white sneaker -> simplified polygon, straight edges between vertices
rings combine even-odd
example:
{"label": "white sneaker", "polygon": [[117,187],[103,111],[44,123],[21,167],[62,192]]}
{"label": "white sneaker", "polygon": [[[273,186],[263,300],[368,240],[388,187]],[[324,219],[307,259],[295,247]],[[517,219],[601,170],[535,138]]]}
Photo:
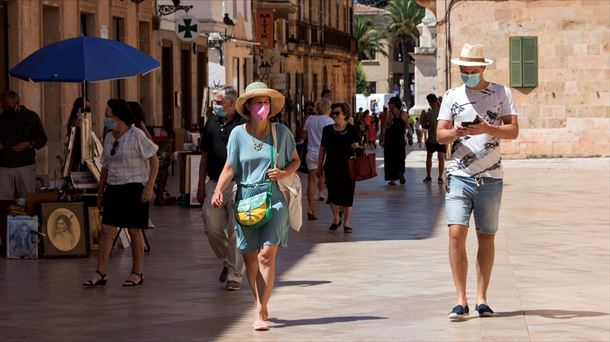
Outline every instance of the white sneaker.
{"label": "white sneaker", "polygon": [[321,192],[319,195],[319,201],[324,201],[326,200],[326,196],[325,196],[324,192]]}
{"label": "white sneaker", "polygon": [[153,229],[155,228],[155,226],[150,218],[148,220],[148,228]]}

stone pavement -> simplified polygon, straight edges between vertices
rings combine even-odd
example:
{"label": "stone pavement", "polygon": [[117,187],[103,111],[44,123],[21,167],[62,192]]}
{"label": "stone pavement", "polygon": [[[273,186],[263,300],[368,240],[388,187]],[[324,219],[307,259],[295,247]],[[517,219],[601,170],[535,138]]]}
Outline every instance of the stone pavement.
{"label": "stone pavement", "polygon": [[[507,161],[500,229],[496,241],[497,255],[489,296],[490,305],[497,313],[497,317],[484,319],[472,316],[461,322],[449,322],[446,315],[454,304],[454,293],[447,257],[447,237],[443,205],[444,186],[421,183],[425,175],[422,150],[411,149],[408,154],[407,185],[390,187],[384,181],[382,168],[377,179],[358,183],[352,235],[327,233],[331,215],[325,205],[319,204],[319,221],[306,222],[300,233],[290,232],[289,247],[279,251],[277,284],[270,305],[272,328],[269,332],[252,332],[249,323],[254,313],[251,295],[245,280],[241,291],[231,293],[221,290],[217,278],[220,268],[208,246],[202,230],[199,210],[174,207],[153,208],[153,217],[156,227],[150,235],[152,254],[146,257],[144,286],[130,289],[121,288],[122,281],[130,272],[130,251],[116,251],[111,259],[108,285],[104,288],[84,289],[79,285],[95,268],[95,258],[81,259],[0,260],[0,341],[331,341],[457,341],[490,340],[516,341],[573,340],[605,341],[610,340],[609,159],[599,159]],[[470,266],[468,296],[474,308],[476,237],[470,233],[468,247]]]}

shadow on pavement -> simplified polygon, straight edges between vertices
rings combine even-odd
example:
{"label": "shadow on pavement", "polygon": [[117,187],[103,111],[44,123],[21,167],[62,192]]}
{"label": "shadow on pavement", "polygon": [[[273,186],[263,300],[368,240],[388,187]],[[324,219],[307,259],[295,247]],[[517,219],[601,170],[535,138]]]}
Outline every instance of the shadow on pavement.
{"label": "shadow on pavement", "polygon": [[[602,312],[588,311],[559,310],[558,310],[515,310],[517,311],[503,312],[496,312],[493,317],[489,317],[490,319],[497,318],[509,317],[524,316],[535,316],[552,319],[559,319],[563,320],[567,319],[587,317],[593,317],[606,316],[610,315],[609,313]],[[474,319],[479,319],[478,315],[475,313],[469,317],[465,317],[461,320],[457,320],[454,322],[462,322]]]}
{"label": "shadow on pavement", "polygon": [[288,286],[307,287],[329,284],[333,282],[329,281],[318,281],[303,280],[299,281],[277,281],[275,282],[275,286]]}
{"label": "shadow on pavement", "polygon": [[268,321],[274,323],[273,328],[279,328],[300,326],[317,325],[322,325],[340,323],[344,323],[358,321],[371,320],[375,320],[388,319],[384,317],[372,316],[343,316],[339,317],[328,317],[308,319],[292,320],[287,320],[271,318]]}

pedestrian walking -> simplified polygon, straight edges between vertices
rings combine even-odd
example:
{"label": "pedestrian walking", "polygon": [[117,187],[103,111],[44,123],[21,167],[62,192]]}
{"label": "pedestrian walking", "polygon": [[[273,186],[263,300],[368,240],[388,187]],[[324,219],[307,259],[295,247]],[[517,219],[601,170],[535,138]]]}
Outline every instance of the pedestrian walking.
{"label": "pedestrian walking", "polygon": [[422,140],[423,130],[421,122],[419,117],[418,116],[415,120],[414,127],[417,139],[418,147],[422,148]]}
{"label": "pedestrian walking", "polygon": [[[211,200],[213,206],[218,208],[231,199],[224,196],[225,191],[233,178],[237,186],[235,201],[238,211],[240,201],[256,200],[261,193],[267,199],[271,197],[269,205],[264,211],[267,222],[257,227],[247,225],[238,219],[236,223],[236,244],[239,251],[243,254],[246,267],[247,278],[255,300],[256,312],[252,325],[255,330],[268,330],[268,305],[275,279],[275,261],[278,248],[287,246],[289,223],[288,204],[277,184],[278,180],[293,175],[298,169],[300,162],[294,139],[289,129],[281,124],[276,124],[277,141],[273,140],[270,118],[280,112],[284,105],[284,96],[261,82],[255,82],[250,84],[236,102],[236,111],[246,120],[246,124],[236,127],[231,133],[227,147],[227,159]],[[243,216],[248,220],[255,214],[248,208]],[[274,143],[278,148],[274,152]]]}
{"label": "pedestrian walking", "polygon": [[509,87],[487,81],[484,77],[485,67],[494,62],[484,57],[483,48],[480,44],[464,44],[459,57],[450,61],[459,66],[464,85],[447,91],[441,105],[438,118],[437,139],[440,144],[453,143],[452,153],[447,170],[448,175],[445,207],[449,232],[449,256],[454,284],[457,296],[457,304],[449,314],[449,319],[459,319],[469,312],[466,294],[466,283],[468,264],[465,244],[471,215],[474,214],[479,249],[477,255],[477,300],[475,309],[480,317],[493,316],[493,311],[487,302],[487,292],[494,262],[494,240],[498,227],[499,213],[503,184],[503,171],[501,161],[500,145],[501,139],[515,139],[518,135],[518,116]]}
{"label": "pedestrian walking", "polygon": [[207,121],[201,132],[201,147],[202,153],[199,168],[199,177],[197,195],[198,202],[202,204],[202,214],[204,230],[210,247],[223,266],[218,279],[227,291],[236,291],[240,289],[244,271],[244,260],[237,250],[234,220],[235,183],[231,180],[224,190],[223,195],[224,200],[222,205],[217,208],[213,207],[210,200],[217,185],[224,165],[227,159],[227,146],[230,134],[237,127],[245,123],[244,119],[235,112],[235,105],[238,95],[235,88],[228,84],[214,91],[212,111],[214,116]]}
{"label": "pedestrian walking", "polygon": [[407,128],[407,116],[406,112],[402,111],[402,103],[399,97],[391,97],[388,103],[388,107],[385,130],[380,140],[381,143],[384,147],[384,164],[385,180],[389,181],[389,185],[395,185],[398,179],[402,185],[406,182],[404,175],[405,171],[406,148],[405,139],[405,135]]}
{"label": "pedestrian walking", "polygon": [[432,157],[434,153],[437,153],[438,163],[438,178],[437,180],[439,184],[443,184],[444,182],[443,178],[444,166],[446,151],[446,145],[440,144],[438,142],[436,136],[437,127],[440,104],[437,98],[434,94],[427,94],[427,99],[431,109],[422,114],[422,126],[429,130],[428,140],[425,142],[427,154],[426,161],[426,178],[422,181],[425,183],[431,182]]}
{"label": "pedestrian walking", "polygon": [[87,287],[101,286],[106,285],[106,278],[109,255],[112,249],[112,243],[117,227],[127,228],[131,241],[132,257],[133,261],[131,273],[122,285],[127,287],[143,285],[144,239],[141,230],[148,228],[149,204],[153,197],[153,190],[159,163],[156,153],[158,148],[145,134],[142,130],[134,126],[135,118],[128,105],[123,99],[109,99],[107,103],[106,115],[104,119],[104,125],[111,131],[105,136],[103,153],[100,159],[102,168],[98,191],[98,207],[102,215],[102,227],[100,237],[97,270],[83,285]]}
{"label": "pedestrian walking", "polygon": [[333,214],[333,222],[329,229],[332,232],[336,231],[341,224],[340,212],[342,212],[344,220],[343,225],[345,233],[352,233],[351,222],[352,210],[355,187],[355,182],[350,178],[348,162],[349,158],[353,156],[356,149],[362,148],[358,131],[354,126],[347,123],[347,120],[351,115],[349,107],[346,103],[336,103],[331,106],[331,115],[335,124],[325,127],[323,131],[317,170],[319,177],[324,170],[328,191],[328,198],[327,202],[330,206]]}
{"label": "pedestrian walking", "polygon": [[0,200],[13,201],[19,198],[26,198],[28,193],[36,192],[36,168],[35,163],[36,151],[44,147],[48,140],[42,122],[37,114],[20,104],[20,95],[14,91],[7,91],[1,94],[1,103],[3,111],[0,117]]}
{"label": "pedestrian walking", "polygon": [[373,149],[375,149],[376,148],[377,130],[375,122],[376,120],[374,112],[373,114],[369,115],[365,117],[366,133],[366,138],[367,146]]}
{"label": "pedestrian walking", "polygon": [[[311,115],[305,123],[303,135],[308,142],[306,159],[308,170],[308,183],[307,190],[308,206],[307,220],[317,220],[316,211],[316,199],[322,201],[326,199],[324,192],[324,176],[318,178],[317,172],[320,147],[323,129],[327,126],[335,122],[329,117],[331,110],[331,102],[324,97],[315,102],[315,115]],[[316,197],[316,191],[320,194]]]}

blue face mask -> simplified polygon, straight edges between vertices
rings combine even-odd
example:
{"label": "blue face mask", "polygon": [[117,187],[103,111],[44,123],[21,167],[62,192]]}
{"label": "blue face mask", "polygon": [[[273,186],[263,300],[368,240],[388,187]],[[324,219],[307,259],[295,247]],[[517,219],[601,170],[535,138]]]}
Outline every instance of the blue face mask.
{"label": "blue face mask", "polygon": [[212,111],[214,115],[215,115],[219,117],[225,117],[226,115],[225,111],[224,110],[223,106],[219,105],[213,105]]}
{"label": "blue face mask", "polygon": [[469,74],[461,73],[461,78],[466,86],[471,88],[477,86],[480,82],[480,73],[474,74]]}
{"label": "blue face mask", "polygon": [[103,119],[104,125],[107,129],[112,130],[114,130],[115,126],[116,126],[114,122],[108,117],[104,117]]}

